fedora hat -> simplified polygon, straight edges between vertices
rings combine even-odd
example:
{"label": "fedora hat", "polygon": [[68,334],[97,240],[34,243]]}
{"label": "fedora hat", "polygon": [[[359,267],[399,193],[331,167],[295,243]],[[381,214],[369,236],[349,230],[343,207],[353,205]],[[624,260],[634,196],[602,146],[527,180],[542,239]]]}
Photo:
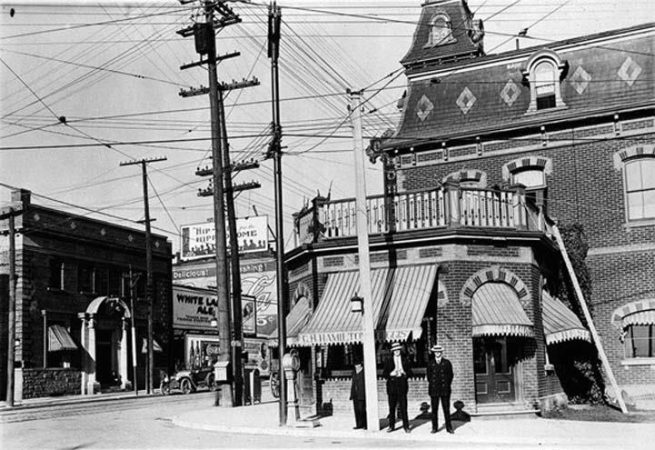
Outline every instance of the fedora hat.
{"label": "fedora hat", "polygon": [[391,347],[391,351],[398,350],[402,350],[402,344],[398,342],[394,342]]}
{"label": "fedora hat", "polygon": [[443,352],[444,350],[444,348],[440,345],[436,344],[438,345],[433,345],[430,350],[432,351],[430,352]]}

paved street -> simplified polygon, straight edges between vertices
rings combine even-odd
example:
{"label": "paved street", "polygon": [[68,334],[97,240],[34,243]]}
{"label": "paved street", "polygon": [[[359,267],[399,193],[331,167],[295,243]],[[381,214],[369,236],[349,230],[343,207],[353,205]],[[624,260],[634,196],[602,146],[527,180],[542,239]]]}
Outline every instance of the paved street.
{"label": "paved street", "polygon": [[[156,396],[43,406],[0,411],[1,447],[8,449],[70,449],[103,448],[107,449],[178,448],[419,448],[434,447],[460,449],[543,449],[616,448],[621,439],[619,433],[632,448],[648,448],[647,442],[655,438],[651,424],[605,424],[536,419],[475,420],[463,426],[456,435],[431,435],[419,426],[411,435],[379,433],[374,437],[350,430],[351,417],[346,413],[339,413],[328,420],[322,420],[322,426],[311,430],[284,430],[276,427],[276,405],[272,403],[233,409],[212,408],[214,393],[205,392],[190,395]],[[543,439],[538,435],[545,431],[553,435],[554,439]],[[535,428],[534,439],[529,439],[531,426]]]}
{"label": "paved street", "polygon": [[[151,448],[260,448],[264,447],[293,448],[317,447],[322,448],[368,448],[373,447],[398,448],[398,441],[385,439],[365,440],[349,440],[338,438],[324,438],[293,436],[274,436],[254,433],[249,434],[207,431],[175,426],[170,418],[180,414],[206,408],[213,403],[213,394],[204,392],[186,396],[154,397],[68,405],[57,405],[13,411],[5,410],[0,413],[2,435],[1,446],[6,449],[81,449],[89,448],[122,449]],[[404,447],[425,447],[431,444],[423,442],[407,442]],[[471,445],[455,444],[450,448],[471,448]],[[475,444],[474,448],[499,448]]]}

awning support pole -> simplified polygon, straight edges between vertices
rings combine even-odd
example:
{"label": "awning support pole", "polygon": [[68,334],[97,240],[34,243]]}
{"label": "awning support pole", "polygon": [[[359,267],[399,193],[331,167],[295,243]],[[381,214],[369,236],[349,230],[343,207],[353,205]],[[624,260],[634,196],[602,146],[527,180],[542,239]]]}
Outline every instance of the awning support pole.
{"label": "awning support pole", "polygon": [[595,345],[598,351],[607,376],[613,388],[618,402],[623,413],[627,415],[628,411],[622,396],[610,365],[603,348],[601,340],[594,325],[591,315],[589,311],[581,289],[576,275],[574,271],[563,241],[557,226],[553,224],[552,228],[554,236],[560,249],[562,256],[568,272],[584,314],[592,336]]}

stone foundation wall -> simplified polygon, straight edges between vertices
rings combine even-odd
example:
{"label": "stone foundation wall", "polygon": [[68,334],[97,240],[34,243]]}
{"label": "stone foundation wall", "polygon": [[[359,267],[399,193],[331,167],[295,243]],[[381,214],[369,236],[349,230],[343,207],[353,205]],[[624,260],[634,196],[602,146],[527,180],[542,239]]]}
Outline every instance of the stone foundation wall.
{"label": "stone foundation wall", "polygon": [[48,368],[44,369],[23,369],[23,393],[22,398],[25,399],[51,396],[70,395],[76,395],[81,393],[81,372],[75,369],[65,368]]}

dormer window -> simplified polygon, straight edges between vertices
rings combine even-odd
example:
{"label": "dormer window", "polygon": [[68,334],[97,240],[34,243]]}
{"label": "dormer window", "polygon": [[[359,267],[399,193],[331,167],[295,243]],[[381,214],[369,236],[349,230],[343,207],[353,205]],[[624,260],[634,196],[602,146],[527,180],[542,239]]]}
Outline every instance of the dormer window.
{"label": "dormer window", "polygon": [[556,97],[555,93],[556,87],[556,69],[550,60],[544,60],[536,65],[535,70],[535,82],[536,104],[536,109],[539,110],[556,107]]}
{"label": "dormer window", "polygon": [[561,96],[560,82],[566,65],[555,52],[548,50],[543,50],[533,55],[528,61],[523,74],[530,87],[531,98],[527,113],[530,113],[557,108],[565,108],[566,106]]}
{"label": "dormer window", "polygon": [[423,48],[428,48],[448,44],[456,41],[452,35],[452,25],[449,16],[444,12],[438,12],[430,21],[430,29],[427,42]]}

